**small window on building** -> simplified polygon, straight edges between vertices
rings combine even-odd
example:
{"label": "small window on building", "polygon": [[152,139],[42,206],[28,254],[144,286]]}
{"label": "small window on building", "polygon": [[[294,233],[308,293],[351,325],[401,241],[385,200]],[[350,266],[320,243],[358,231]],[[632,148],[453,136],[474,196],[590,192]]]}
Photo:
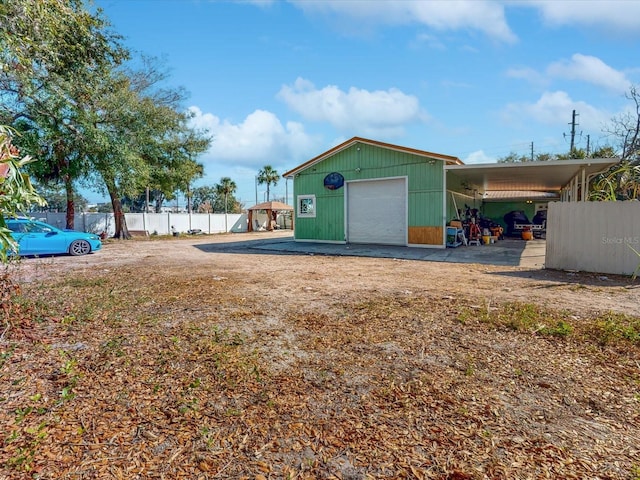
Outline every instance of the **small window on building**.
{"label": "small window on building", "polygon": [[298,205],[297,212],[297,216],[300,217],[312,218],[316,217],[316,200],[315,195],[299,195],[297,203]]}

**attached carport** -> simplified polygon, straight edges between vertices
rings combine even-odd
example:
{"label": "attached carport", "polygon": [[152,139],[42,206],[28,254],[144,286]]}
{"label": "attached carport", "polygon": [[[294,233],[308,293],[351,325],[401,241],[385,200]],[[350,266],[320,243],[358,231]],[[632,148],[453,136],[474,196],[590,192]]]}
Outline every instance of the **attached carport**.
{"label": "attached carport", "polygon": [[[589,182],[593,177],[619,162],[619,158],[605,158],[603,159],[581,159],[540,162],[508,163],[481,164],[469,165],[445,165],[445,172],[449,175],[455,176],[465,187],[476,191],[480,197],[490,199],[500,195],[503,199],[510,197],[520,199],[540,195],[548,197],[550,193],[554,198],[564,201],[586,201],[588,197]],[[447,186],[451,183],[448,177]]]}
{"label": "attached carport", "polygon": [[[472,208],[477,209],[485,220],[502,226],[508,234],[520,234],[517,225],[538,224],[530,228],[541,228],[535,231],[538,236],[544,235],[546,228],[546,211],[550,201],[586,201],[589,196],[589,185],[594,176],[608,169],[620,161],[616,158],[605,159],[581,159],[540,162],[478,164],[474,165],[446,165],[447,189],[453,197],[458,196],[458,204],[472,204]],[[446,213],[448,218],[456,217],[455,209],[450,204]]]}

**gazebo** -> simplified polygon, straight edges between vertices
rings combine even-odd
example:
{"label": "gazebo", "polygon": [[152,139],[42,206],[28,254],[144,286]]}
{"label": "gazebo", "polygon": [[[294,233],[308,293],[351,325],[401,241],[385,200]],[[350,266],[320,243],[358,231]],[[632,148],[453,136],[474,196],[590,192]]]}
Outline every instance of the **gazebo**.
{"label": "gazebo", "polygon": [[[254,228],[253,213],[257,211],[266,211],[268,220],[267,225],[267,230],[272,231],[274,228],[275,221],[277,217],[278,212],[283,211],[293,211],[293,207],[284,203],[276,201],[270,201],[254,205],[248,209],[248,231],[251,232],[255,230]],[[292,224],[293,222],[293,215],[292,217]]]}

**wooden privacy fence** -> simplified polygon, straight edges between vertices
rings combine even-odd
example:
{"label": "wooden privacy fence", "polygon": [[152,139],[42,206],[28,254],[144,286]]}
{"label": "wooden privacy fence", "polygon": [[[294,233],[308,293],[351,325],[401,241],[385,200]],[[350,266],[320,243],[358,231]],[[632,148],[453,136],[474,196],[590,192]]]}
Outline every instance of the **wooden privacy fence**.
{"label": "wooden privacy fence", "polygon": [[550,202],[548,208],[545,268],[614,274],[632,275],[640,263],[640,256],[633,249],[640,253],[640,201],[628,201],[624,202]]}

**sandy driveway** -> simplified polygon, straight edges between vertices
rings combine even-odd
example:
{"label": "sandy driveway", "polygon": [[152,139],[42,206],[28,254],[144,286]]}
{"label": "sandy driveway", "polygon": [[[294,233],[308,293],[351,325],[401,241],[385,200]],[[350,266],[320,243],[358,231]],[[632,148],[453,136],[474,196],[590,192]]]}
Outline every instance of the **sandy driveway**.
{"label": "sandy driveway", "polygon": [[387,293],[399,292],[405,295],[409,292],[436,294],[445,297],[476,297],[479,303],[497,301],[522,301],[578,312],[595,312],[614,311],[640,316],[640,281],[632,282],[628,277],[556,271],[532,268],[385,258],[337,256],[314,253],[313,244],[296,243],[296,252],[283,250],[276,242],[291,238],[291,232],[258,232],[254,233],[187,237],[165,239],[137,239],[130,241],[107,241],[100,252],[83,257],[62,256],[38,259],[23,259],[16,272],[18,279],[25,281],[71,269],[102,269],[105,275],[115,274],[121,266],[156,265],[159,270],[170,267],[173,273],[182,271],[186,275],[202,269],[214,269],[218,276],[230,271],[235,274],[256,276],[256,281],[268,283],[274,294],[285,298],[297,292],[337,298],[345,292],[374,290]]}

